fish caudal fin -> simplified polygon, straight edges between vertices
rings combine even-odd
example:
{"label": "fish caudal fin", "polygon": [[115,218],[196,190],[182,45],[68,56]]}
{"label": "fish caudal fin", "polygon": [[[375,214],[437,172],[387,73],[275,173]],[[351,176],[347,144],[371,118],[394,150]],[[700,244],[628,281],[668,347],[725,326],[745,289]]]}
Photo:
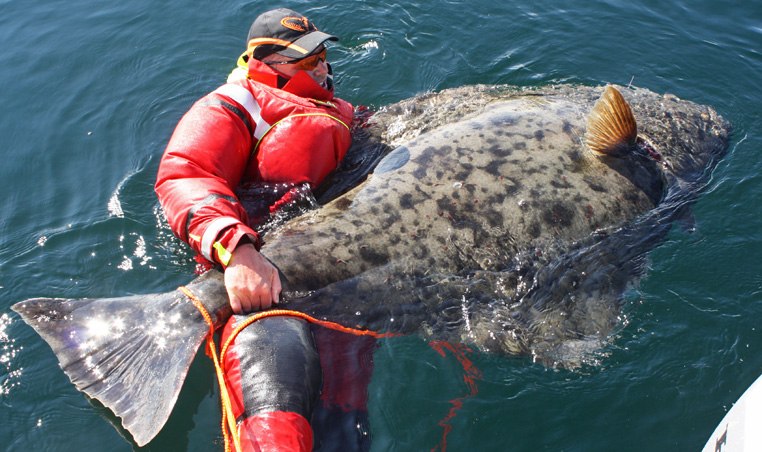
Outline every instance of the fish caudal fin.
{"label": "fish caudal fin", "polygon": [[628,104],[618,90],[611,86],[607,86],[593,108],[588,119],[586,139],[589,149],[596,154],[600,155],[623,156],[637,144],[637,127],[636,120]]}
{"label": "fish caudal fin", "polygon": [[63,370],[78,389],[101,403],[122,419],[122,426],[129,431],[139,446],[146,444],[160,431],[171,413],[193,358],[208,332],[208,328],[196,307],[178,291],[168,293],[100,299],[31,299],[17,303],[12,307],[52,348]]}

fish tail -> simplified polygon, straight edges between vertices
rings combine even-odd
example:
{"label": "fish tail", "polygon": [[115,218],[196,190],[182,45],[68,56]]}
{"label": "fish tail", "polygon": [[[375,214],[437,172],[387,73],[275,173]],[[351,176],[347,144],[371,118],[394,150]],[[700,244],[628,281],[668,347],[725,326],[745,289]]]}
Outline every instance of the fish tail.
{"label": "fish tail", "polygon": [[178,290],[168,293],[97,299],[62,299],[38,298],[19,302],[12,307],[51,347],[65,373],[79,390],[100,402],[122,420],[123,427],[129,431],[139,446],[146,444],[160,431],[171,413],[192,361],[209,330],[200,313]]}

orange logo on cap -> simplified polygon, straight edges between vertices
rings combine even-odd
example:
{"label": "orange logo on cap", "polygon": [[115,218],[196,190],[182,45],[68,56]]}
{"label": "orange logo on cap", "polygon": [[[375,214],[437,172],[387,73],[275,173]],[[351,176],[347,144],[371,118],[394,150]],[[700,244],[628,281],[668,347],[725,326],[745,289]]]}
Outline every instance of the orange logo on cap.
{"label": "orange logo on cap", "polygon": [[286,17],[281,20],[281,24],[285,27],[293,30],[302,32],[311,31],[315,31],[316,27],[305,17]]}

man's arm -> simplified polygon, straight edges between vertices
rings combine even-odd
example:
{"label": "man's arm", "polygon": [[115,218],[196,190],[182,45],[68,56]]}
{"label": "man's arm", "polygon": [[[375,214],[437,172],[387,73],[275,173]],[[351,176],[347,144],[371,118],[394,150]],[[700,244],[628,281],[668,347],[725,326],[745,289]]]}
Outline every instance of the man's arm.
{"label": "man's arm", "polygon": [[280,282],[277,270],[258,252],[259,236],[248,224],[247,214],[236,198],[234,191],[243,176],[249,159],[252,138],[246,122],[239,116],[243,108],[232,112],[226,105],[232,103],[227,98],[218,103],[219,95],[212,94],[197,102],[179,123],[167,147],[160,165],[155,189],[173,232],[201,255],[223,266],[231,305],[236,313],[266,308],[278,300]]}

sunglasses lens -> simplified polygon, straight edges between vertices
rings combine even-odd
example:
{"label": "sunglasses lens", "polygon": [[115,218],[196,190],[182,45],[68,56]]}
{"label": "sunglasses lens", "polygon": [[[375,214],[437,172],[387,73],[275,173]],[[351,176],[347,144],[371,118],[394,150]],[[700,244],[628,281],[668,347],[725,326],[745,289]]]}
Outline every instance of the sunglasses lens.
{"label": "sunglasses lens", "polygon": [[302,59],[280,62],[265,62],[265,64],[272,65],[294,64],[299,69],[308,70],[312,70],[316,68],[320,62],[326,61],[327,49],[323,48],[321,52],[309,56]]}
{"label": "sunglasses lens", "polygon": [[312,70],[316,68],[319,63],[326,60],[327,51],[328,50],[324,48],[320,53],[312,55],[303,59],[299,61],[299,68],[306,70]]}

